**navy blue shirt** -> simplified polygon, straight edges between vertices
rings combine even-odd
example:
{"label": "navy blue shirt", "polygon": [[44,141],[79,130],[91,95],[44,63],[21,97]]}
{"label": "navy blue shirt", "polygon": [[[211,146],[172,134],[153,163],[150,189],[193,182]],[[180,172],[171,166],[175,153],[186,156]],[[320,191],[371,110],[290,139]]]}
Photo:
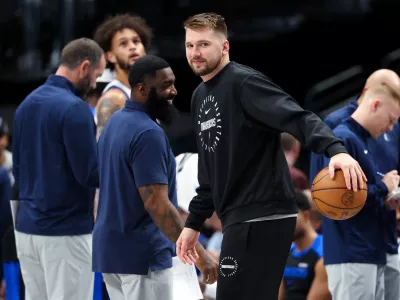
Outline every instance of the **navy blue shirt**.
{"label": "navy blue shirt", "polygon": [[16,222],[16,230],[24,233],[31,234],[53,236],[78,235],[91,233],[93,229],[93,204],[95,188],[98,184],[98,175],[97,152],[94,121],[91,113],[88,104],[75,94],[75,86],[65,77],[50,75],[45,83],[28,95],[16,110],[14,122],[13,145],[13,169],[16,185],[19,190],[20,207]]}
{"label": "navy blue shirt", "polygon": [[285,289],[285,300],[306,300],[313,281],[315,277],[315,267],[317,263],[323,256],[323,237],[319,234],[314,241],[311,247],[302,251],[297,251],[294,243],[292,244],[285,268],[283,277],[283,281]]}
{"label": "navy blue shirt", "polygon": [[175,159],[166,135],[163,130],[147,113],[146,107],[134,101],[127,100],[124,108],[113,115],[108,122],[103,130],[98,143],[100,178],[99,203],[96,221],[93,234],[93,268],[95,272],[144,275],[148,273],[149,268],[154,271],[172,267],[172,258],[176,246],[166,237],[160,231],[144,207],[138,188],[146,185],[157,184],[168,184],[168,196],[173,205],[177,208],[176,185],[176,166]]}
{"label": "navy blue shirt", "polygon": [[[386,246],[384,234],[382,234],[384,230],[383,201],[388,192],[386,185],[381,180],[381,176],[377,174],[380,170],[376,163],[377,153],[373,153],[374,149],[369,147],[369,143],[372,138],[368,132],[358,123],[351,116],[333,130],[337,137],[342,139],[348,152],[354,159],[358,161],[367,178],[368,193],[366,202],[364,206],[358,214],[349,219],[339,221],[323,218],[324,242],[324,261],[326,265],[332,264],[351,263],[363,263],[378,264],[382,265],[386,264]],[[324,159],[324,166],[329,165],[329,159]]]}
{"label": "navy blue shirt", "polygon": [[[376,139],[368,139],[368,146],[371,150],[373,154],[377,154],[375,161],[377,166],[383,174],[396,169],[400,172],[399,163],[400,127],[398,123],[395,122],[393,130],[382,135]],[[386,249],[387,253],[394,254],[398,253],[397,231],[396,224],[396,212],[385,208],[383,208],[385,226],[385,230],[384,232],[387,244]],[[352,100],[347,106],[343,107],[327,116],[324,121],[332,130],[343,121],[352,115],[358,106],[356,100]],[[323,157],[313,153],[311,154],[310,173],[311,182],[323,167],[322,165]]]}

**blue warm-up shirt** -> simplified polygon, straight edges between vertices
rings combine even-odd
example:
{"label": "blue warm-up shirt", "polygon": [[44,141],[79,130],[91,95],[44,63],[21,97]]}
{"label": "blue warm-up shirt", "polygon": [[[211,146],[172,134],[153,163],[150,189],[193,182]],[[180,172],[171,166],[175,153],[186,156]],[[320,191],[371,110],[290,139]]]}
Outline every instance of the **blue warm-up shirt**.
{"label": "blue warm-up shirt", "polygon": [[175,158],[166,135],[161,127],[148,115],[146,106],[131,100],[127,100],[124,108],[113,114],[103,130],[98,143],[100,178],[99,203],[96,221],[93,234],[93,268],[94,272],[125,274],[136,274],[143,275],[148,273],[149,268],[154,271],[172,267],[172,259],[175,249],[175,245],[161,233],[149,214],[145,209],[138,188],[144,186],[154,184],[163,184],[168,185],[168,196],[173,205],[177,208],[176,183],[176,167]]}
{"label": "blue warm-up shirt", "polygon": [[[369,147],[369,143],[372,138],[368,132],[357,122],[351,116],[333,130],[336,136],[342,139],[348,152],[354,159],[358,161],[367,178],[368,193],[366,202],[364,206],[358,214],[346,220],[342,220],[338,221],[326,218],[323,219],[324,240],[323,247],[325,264],[356,263],[365,263],[382,265],[386,264],[386,242],[383,234],[384,228],[383,201],[388,192],[386,185],[381,180],[381,176],[377,174],[381,171],[376,162],[377,153],[373,153],[374,149]],[[329,165],[329,159],[324,158],[324,166]]]}
{"label": "blue warm-up shirt", "polygon": [[88,104],[75,94],[75,87],[67,78],[55,75],[50,75],[45,83],[28,95],[16,110],[14,122],[13,145],[13,172],[16,184],[19,190],[20,207],[16,222],[16,230],[24,233],[31,234],[53,236],[78,235],[91,233],[93,229],[93,204],[95,187],[98,187],[98,174],[97,151],[95,132],[95,125]]}
{"label": "blue warm-up shirt", "polygon": [[[368,145],[373,154],[377,154],[375,161],[377,165],[383,174],[396,169],[400,171],[399,165],[400,133],[400,127],[398,123],[396,123],[392,131],[387,132],[376,139],[368,139]],[[394,254],[398,253],[397,231],[396,222],[396,213],[397,212],[383,208],[385,226],[385,230],[384,232],[387,244],[386,249],[387,253]],[[328,115],[324,121],[332,130],[344,120],[351,116],[358,107],[356,98],[347,105]],[[323,156],[312,153],[311,155],[310,172],[311,183],[320,170],[323,168]]]}

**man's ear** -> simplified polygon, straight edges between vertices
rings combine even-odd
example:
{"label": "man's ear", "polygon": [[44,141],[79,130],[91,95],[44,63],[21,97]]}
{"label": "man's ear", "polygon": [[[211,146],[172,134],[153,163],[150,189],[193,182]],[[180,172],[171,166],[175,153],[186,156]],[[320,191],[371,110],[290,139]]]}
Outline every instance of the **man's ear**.
{"label": "man's ear", "polygon": [[111,51],[108,51],[106,54],[106,58],[110,63],[115,64],[117,62],[116,57]]}
{"label": "man's ear", "polygon": [[143,83],[139,83],[137,86],[139,92],[143,97],[147,97],[148,93],[149,93],[147,85]]}
{"label": "man's ear", "polygon": [[90,64],[89,60],[86,60],[84,61],[80,64],[78,68],[79,68],[79,78],[81,79],[87,76],[89,72]]}

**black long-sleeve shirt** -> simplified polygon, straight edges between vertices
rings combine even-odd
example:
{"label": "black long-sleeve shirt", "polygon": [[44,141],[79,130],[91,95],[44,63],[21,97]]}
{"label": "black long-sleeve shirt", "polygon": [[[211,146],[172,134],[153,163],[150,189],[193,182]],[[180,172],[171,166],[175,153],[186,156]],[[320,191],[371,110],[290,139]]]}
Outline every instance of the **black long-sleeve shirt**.
{"label": "black long-sleeve shirt", "polygon": [[301,144],[315,153],[324,154],[329,157],[339,153],[347,153],[341,140],[335,137],[331,130],[313,113],[302,109],[291,96],[287,94],[263,74],[249,67],[231,61],[212,79],[199,85],[192,95],[192,113],[199,154],[198,177],[200,186],[197,190],[197,195],[192,199],[189,209],[190,213],[186,222],[186,227],[198,230],[204,221],[211,216],[214,209],[221,220],[224,229],[232,224],[277,214],[292,214],[297,212],[294,196],[294,188],[291,181],[289,169],[282,149],[280,137],[281,132],[287,132],[299,140]]}

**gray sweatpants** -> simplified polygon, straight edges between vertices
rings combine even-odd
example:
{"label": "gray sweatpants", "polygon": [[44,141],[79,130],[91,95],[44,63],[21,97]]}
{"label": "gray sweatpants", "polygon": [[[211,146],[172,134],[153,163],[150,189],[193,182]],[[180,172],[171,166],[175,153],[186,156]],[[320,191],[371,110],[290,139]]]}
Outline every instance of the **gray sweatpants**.
{"label": "gray sweatpants", "polygon": [[106,285],[107,290],[111,300],[161,300],[159,299],[168,300],[173,300],[173,275],[172,268],[164,270],[154,271],[149,270],[147,275],[112,274],[103,273],[103,277]]}
{"label": "gray sweatpants", "polygon": [[399,254],[387,254],[387,262],[384,273],[385,283],[385,300],[400,300],[400,273]]}
{"label": "gray sweatpants", "polygon": [[384,300],[385,294],[385,289],[384,272],[385,266],[381,265],[350,263],[344,263],[346,264],[327,265],[326,269],[328,277],[328,287],[332,296],[332,300]]}

